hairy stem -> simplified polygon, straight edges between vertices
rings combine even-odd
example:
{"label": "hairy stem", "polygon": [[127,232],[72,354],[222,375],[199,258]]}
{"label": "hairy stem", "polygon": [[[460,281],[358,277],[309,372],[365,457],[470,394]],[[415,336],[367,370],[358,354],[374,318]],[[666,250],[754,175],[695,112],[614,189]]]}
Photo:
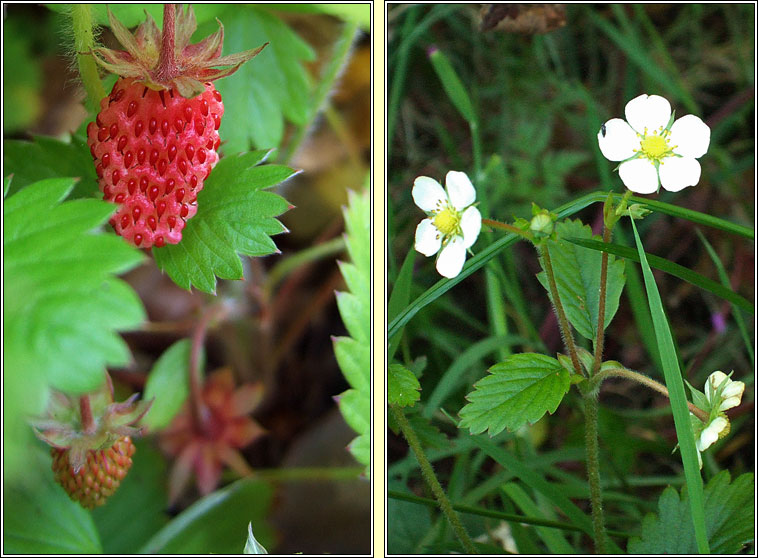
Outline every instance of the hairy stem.
{"label": "hairy stem", "polygon": [[[602,371],[595,376],[591,380],[593,388],[599,387],[601,382],[609,377],[623,377],[637,382],[664,395],[669,398],[669,391],[665,386],[643,374],[623,368],[614,368]],[[688,401],[688,409],[703,422],[707,422],[709,417],[704,411]]]}
{"label": "hairy stem", "polygon": [[155,72],[156,80],[160,82],[169,82],[176,74],[175,31],[175,24],[176,8],[174,4],[164,4],[162,39],[161,49],[157,66]]}
{"label": "hairy stem", "polygon": [[80,414],[83,433],[90,434],[95,432],[96,426],[93,417],[89,395],[84,395],[80,396],[79,400]]}
{"label": "hairy stem", "polygon": [[87,101],[88,109],[92,112],[98,112],[100,98],[104,98],[106,94],[99,77],[97,66],[94,57],[90,54],[95,44],[93,31],[94,23],[91,11],[91,5],[85,4],[76,4],[71,6],[71,14],[77,63],[79,68],[80,76],[87,95]]}
{"label": "hairy stem", "polygon": [[[602,252],[601,259],[601,268],[599,298],[598,308],[597,331],[597,335],[594,348],[594,360],[592,370],[592,375],[595,375],[600,369],[602,362],[604,343],[605,315],[607,284],[608,252]],[[612,229],[604,226],[603,240],[606,244],[611,242],[611,237]]]}
{"label": "hairy stem", "polygon": [[590,490],[592,518],[595,542],[595,554],[606,554],[606,533],[602,500],[602,491],[600,483],[599,447],[598,436],[598,402],[595,396],[588,395],[584,397],[585,409],[585,440],[587,457],[587,471]]}
{"label": "hairy stem", "polygon": [[518,235],[526,238],[530,238],[530,234],[526,231],[507,223],[491,219],[484,218],[481,223],[492,228],[504,230]]}
{"label": "hairy stem", "polygon": [[446,495],[434,472],[433,467],[426,457],[416,434],[402,409],[394,405],[389,406],[405,438],[419,463],[422,474],[429,487],[430,487],[441,510],[446,517],[465,550],[469,554],[477,554],[477,550]]}
{"label": "hairy stem", "polygon": [[574,369],[577,374],[585,375],[578,358],[574,339],[559,296],[549,252],[548,243],[546,242],[542,245],[543,249],[542,254],[546,273],[553,303],[558,319],[560,330],[570,356]]}

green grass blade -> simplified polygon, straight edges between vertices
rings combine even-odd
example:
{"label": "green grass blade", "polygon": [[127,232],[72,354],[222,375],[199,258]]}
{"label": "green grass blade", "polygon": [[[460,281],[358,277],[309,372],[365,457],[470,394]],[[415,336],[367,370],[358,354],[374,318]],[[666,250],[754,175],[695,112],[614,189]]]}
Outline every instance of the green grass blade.
{"label": "green grass blade", "polygon": [[436,47],[430,50],[429,58],[441,82],[446,93],[455,106],[458,111],[469,124],[476,121],[475,112],[466,88],[455,71],[447,57],[444,53],[439,51]]}
{"label": "green grass blade", "polygon": [[[392,293],[389,298],[387,310],[389,319],[393,318],[407,305],[410,297],[412,282],[413,269],[416,251],[413,248],[409,250],[393,287]],[[388,346],[387,363],[391,363],[400,342],[401,336],[397,336],[390,341]]]}
{"label": "green grass blade", "polygon": [[[557,521],[553,521],[535,517],[529,517],[492,510],[485,508],[463,504],[453,504],[453,509],[460,512],[483,517],[487,517],[531,525],[550,527],[567,531],[582,532],[581,528],[571,524]],[[387,492],[387,498],[404,501],[433,508],[438,506],[437,502],[430,498],[421,497],[405,492],[389,489]],[[627,538],[633,536],[631,533],[609,530],[610,534]],[[573,549],[572,551],[567,553],[574,553]]]}
{"label": "green grass blade", "polygon": [[[729,288],[685,267],[658,256],[646,253],[646,258],[649,265],[701,288],[749,312],[754,314],[754,307],[749,301]],[[613,254],[639,263],[639,257],[634,249],[616,244],[608,244],[595,240],[576,238],[566,238],[565,240],[584,247]]]}
{"label": "green grass blade", "polygon": [[[669,215],[673,217],[682,218],[698,224],[714,228],[750,239],[754,241],[754,230],[750,227],[738,224],[703,213],[656,200],[649,199],[636,196],[631,196],[629,204],[638,203],[651,210]],[[614,193],[614,203],[618,203],[621,196]]]}
{"label": "green grass blade", "polygon": [[[573,524],[581,528],[590,537],[594,536],[591,519],[562,492],[557,484],[548,482],[543,476],[530,465],[525,464],[503,448],[495,444],[487,435],[470,436],[472,441],[503,467],[515,475],[528,486],[541,493],[570,519]],[[612,540],[609,540],[610,551],[614,553],[623,553]]]}
{"label": "green grass blade", "polygon": [[[725,269],[720,259],[711,245],[699,229],[696,229],[696,233],[704,245],[708,253],[717,269],[719,277],[723,285],[727,288],[731,288],[731,284]],[[738,309],[736,304],[732,303],[732,310],[734,319],[737,324],[753,367],[755,362],[754,355],[754,350],[750,341],[746,326],[743,318]]]}
{"label": "green grass blade", "polygon": [[[476,256],[469,260],[459,275],[452,279],[443,279],[439,281],[416,299],[389,323],[387,339],[391,340],[410,319],[420,310],[444,294],[470,275],[482,267],[505,248],[515,243],[518,237],[509,233],[491,244]],[[754,232],[751,228],[695,211],[658,201],[632,196],[630,203],[640,203],[649,209],[675,217],[686,219],[693,222],[742,236],[754,240]],[[590,193],[566,203],[554,211],[560,219],[570,216],[596,202],[604,202],[608,196],[607,192],[598,191]],[[622,195],[613,193],[614,203],[618,203]]]}
{"label": "green grass blade", "polygon": [[[517,483],[508,483],[502,486],[502,489],[513,502],[527,515],[533,517],[538,517],[542,515],[541,511],[537,505],[523,489]],[[551,554],[572,554],[575,552],[573,548],[567,541],[563,534],[559,531],[543,527],[536,527],[535,532],[544,543]]]}
{"label": "green grass blade", "polygon": [[631,221],[644,278],[652,318],[662,362],[665,381],[670,394],[670,401],[690,499],[690,506],[698,549],[702,555],[710,552],[705,528],[704,495],[703,484],[698,462],[695,440],[690,421],[683,381],[673,340],[664,311],[659,292],[633,219]]}

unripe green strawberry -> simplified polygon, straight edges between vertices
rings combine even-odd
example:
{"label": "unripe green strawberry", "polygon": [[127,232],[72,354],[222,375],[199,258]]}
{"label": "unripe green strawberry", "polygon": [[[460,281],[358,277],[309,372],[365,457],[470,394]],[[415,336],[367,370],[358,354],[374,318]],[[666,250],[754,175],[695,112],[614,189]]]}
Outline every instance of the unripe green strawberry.
{"label": "unripe green strawberry", "polygon": [[56,480],[73,500],[77,501],[84,507],[88,509],[103,505],[108,497],[114,493],[126,475],[132,464],[132,456],[136,449],[130,437],[126,436],[116,441],[110,448],[99,450],[87,450],[85,464],[75,471],[70,458],[70,450],[51,448],[53,459],[52,469]]}
{"label": "unripe green strawberry", "polygon": [[189,44],[197,25],[192,9],[183,10],[167,3],[164,8],[164,25],[162,34],[149,14],[133,35],[109,12],[110,27],[126,51],[97,48],[92,51],[96,61],[107,70],[120,76],[110,94],[100,101],[101,113],[87,126],[88,144],[95,163],[99,185],[105,200],[120,205],[110,222],[118,234],[140,248],[179,243],[186,221],[197,213],[197,195],[218,159],[220,140],[218,132],[224,110],[221,97],[211,81],[230,75],[265,47],[222,57],[223,27],[197,44]]}

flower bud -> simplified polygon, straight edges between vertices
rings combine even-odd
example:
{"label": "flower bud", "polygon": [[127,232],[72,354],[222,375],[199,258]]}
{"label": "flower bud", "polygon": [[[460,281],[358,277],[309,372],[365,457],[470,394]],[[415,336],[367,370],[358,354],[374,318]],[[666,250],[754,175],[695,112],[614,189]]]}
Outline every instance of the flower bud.
{"label": "flower bud", "polygon": [[533,217],[530,223],[530,230],[536,234],[547,236],[553,232],[554,225],[553,220],[547,212],[537,214]]}
{"label": "flower bud", "polygon": [[721,371],[715,371],[709,377],[706,383],[705,390],[706,398],[714,407],[716,403],[712,400],[719,394],[719,388],[721,388],[719,397],[721,402],[718,406],[718,411],[723,411],[740,405],[742,395],[745,389],[745,383],[738,381],[734,381]]}

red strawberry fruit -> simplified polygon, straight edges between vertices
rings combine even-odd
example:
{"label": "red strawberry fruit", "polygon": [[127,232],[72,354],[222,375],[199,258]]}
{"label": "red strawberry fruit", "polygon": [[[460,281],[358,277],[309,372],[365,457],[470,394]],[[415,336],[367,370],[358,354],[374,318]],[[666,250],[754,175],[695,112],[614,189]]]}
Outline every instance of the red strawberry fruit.
{"label": "red strawberry fruit", "polygon": [[110,221],[116,232],[136,246],[143,248],[179,243],[187,220],[197,213],[197,195],[218,159],[219,137],[218,130],[224,110],[222,98],[211,81],[231,74],[265,47],[222,57],[223,25],[217,32],[196,44],[188,44],[197,24],[192,9],[183,10],[167,3],[164,9],[164,24],[162,35],[150,15],[133,36],[109,11],[111,29],[127,51],[98,48],[93,51],[96,61],[108,70],[121,76],[108,96],[101,100],[101,112],[87,127],[88,144],[95,163],[99,185],[105,200],[118,204],[119,208]]}

